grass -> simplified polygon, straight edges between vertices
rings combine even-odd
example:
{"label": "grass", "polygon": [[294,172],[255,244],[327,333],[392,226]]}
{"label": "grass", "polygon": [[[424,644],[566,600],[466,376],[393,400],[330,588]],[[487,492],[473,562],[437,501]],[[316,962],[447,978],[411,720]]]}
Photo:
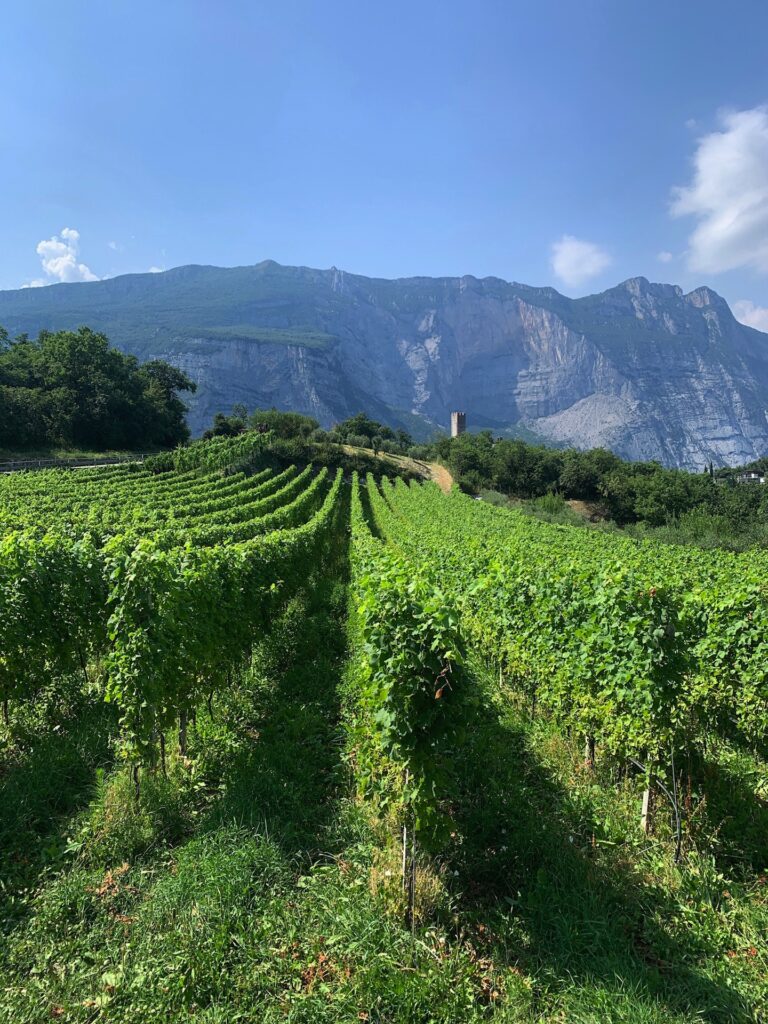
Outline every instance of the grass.
{"label": "grass", "polygon": [[345,690],[350,681],[345,619],[346,597],[342,561],[326,579],[309,581],[307,592],[292,602],[271,634],[261,639],[240,678],[190,728],[190,759],[171,756],[167,775],[146,773],[137,808],[125,767],[114,759],[115,724],[107,709],[88,709],[76,680],[13,714],[0,758],[0,1021],[16,1024],[54,1020],[129,1024],[154,1020],[408,1024],[494,1021],[641,1024],[762,1021],[768,1012],[768,820],[768,765],[754,754],[720,744],[696,769],[692,816],[681,865],[674,865],[668,817],[659,806],[650,838],[638,828],[641,783],[600,758],[594,771],[584,768],[580,743],[529,717],[505,682],[478,663],[470,665],[472,699],[465,734],[454,752],[449,806],[453,835],[442,855],[421,862],[418,925],[413,936],[402,924],[396,837],[357,796],[348,750]]}
{"label": "grass", "polygon": [[519,971],[533,982],[532,1019],[579,1021],[757,1021],[767,1008],[765,928],[768,924],[768,890],[753,863],[768,863],[768,834],[763,830],[751,857],[729,862],[718,858],[718,847],[706,841],[728,822],[732,835],[748,824],[761,805],[755,779],[767,780],[766,765],[749,761],[754,774],[747,799],[740,805],[731,800],[729,790],[706,788],[711,819],[706,834],[690,836],[683,864],[673,864],[670,829],[662,808],[656,809],[657,837],[647,840],[638,827],[641,782],[629,778],[617,785],[609,764],[593,772],[583,767],[581,747],[541,722],[532,723],[503,687],[492,689],[484,705],[479,703],[456,767],[463,784],[457,812],[458,862],[465,895],[464,920],[475,920],[489,958],[494,961],[514,947]]}
{"label": "grass", "polygon": [[224,326],[187,327],[176,332],[178,336],[193,339],[201,338],[206,340],[239,341],[267,344],[289,345],[315,349],[324,349],[337,340],[336,336],[315,329],[298,327],[293,329],[286,329],[262,327],[251,324],[236,324]]}
{"label": "grass", "polygon": [[25,461],[39,459],[55,459],[60,460],[103,459],[130,456],[138,453],[128,451],[104,450],[96,451],[84,449],[73,449],[63,448],[53,447],[24,450],[14,450],[0,447],[0,462],[13,461]]}
{"label": "grass", "polygon": [[97,776],[112,760],[109,736],[114,727],[114,716],[106,705],[96,703],[82,694],[78,678],[57,685],[55,691],[43,692],[34,703],[12,707],[12,731],[0,739],[0,922],[8,924],[27,913],[32,902],[36,884],[56,873],[64,862],[70,817],[90,801]]}

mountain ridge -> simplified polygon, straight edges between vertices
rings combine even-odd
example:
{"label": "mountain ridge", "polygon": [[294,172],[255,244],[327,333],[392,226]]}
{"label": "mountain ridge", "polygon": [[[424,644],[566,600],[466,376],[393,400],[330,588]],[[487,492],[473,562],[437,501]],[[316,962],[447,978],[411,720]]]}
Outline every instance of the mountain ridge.
{"label": "mountain ridge", "polygon": [[686,293],[678,286],[634,276],[604,291],[572,300],[550,286],[532,286],[491,276],[371,278],[334,268],[290,267],[269,260],[232,269],[194,263],[159,273],[131,274],[100,281],[0,292],[0,323],[13,334],[88,325],[105,332],[117,346],[143,359],[164,358],[187,371],[199,385],[188,415],[194,433],[199,433],[218,410],[227,411],[234,405],[291,407],[316,416],[325,426],[360,409],[423,436],[436,426],[446,427],[452,407],[466,409],[471,426],[530,433],[559,444],[608,447],[627,458],[656,458],[666,464],[701,470],[711,459],[718,465],[743,463],[768,451],[768,335],[737,322],[724,299],[705,284]]}

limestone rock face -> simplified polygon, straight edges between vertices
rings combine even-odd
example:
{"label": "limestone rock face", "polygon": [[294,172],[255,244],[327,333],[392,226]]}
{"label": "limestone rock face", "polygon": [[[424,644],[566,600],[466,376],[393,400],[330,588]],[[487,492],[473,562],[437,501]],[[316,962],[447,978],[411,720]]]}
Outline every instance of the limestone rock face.
{"label": "limestone rock face", "polygon": [[768,452],[768,336],[736,322],[724,300],[705,286],[685,295],[679,287],[634,278],[598,295],[571,301],[550,288],[534,288],[497,279],[453,278],[371,279],[339,271],[284,267],[268,262],[244,268],[183,267],[161,274],[131,275],[106,281],[0,293],[0,323],[13,333],[76,327],[83,323],[106,332],[114,343],[142,359],[164,358],[184,369],[199,385],[188,412],[193,433],[199,434],[217,413],[240,401],[250,408],[276,406],[310,413],[326,426],[360,410],[425,437],[437,426],[447,428],[451,409],[466,410],[470,429],[534,433],[544,439],[580,447],[606,446],[625,457],[699,469],[712,460],[716,465],[741,463]]}

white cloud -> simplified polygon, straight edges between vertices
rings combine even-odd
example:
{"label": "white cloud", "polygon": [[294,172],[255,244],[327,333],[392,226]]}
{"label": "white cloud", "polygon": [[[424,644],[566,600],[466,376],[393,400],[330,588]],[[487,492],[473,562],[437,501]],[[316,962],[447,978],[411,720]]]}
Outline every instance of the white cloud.
{"label": "white cloud", "polygon": [[80,235],[76,229],[65,227],[58,236],[54,235],[49,239],[40,241],[35,250],[40,257],[42,266],[47,279],[35,279],[26,286],[37,287],[52,283],[65,282],[95,281],[100,280],[85,263],[79,262],[78,256]]}
{"label": "white cloud", "polygon": [[563,235],[552,247],[551,265],[556,275],[568,285],[577,286],[598,275],[611,264],[611,259],[608,253],[596,244],[578,239],[570,235]]}
{"label": "white cloud", "polygon": [[699,137],[693,161],[693,177],[690,185],[674,188],[671,211],[674,216],[694,216],[698,223],[689,239],[687,262],[690,269],[697,272],[716,273],[746,266],[768,274],[768,107],[762,107],[721,114],[722,130]]}
{"label": "white cloud", "polygon": [[657,253],[656,259],[660,262],[666,264],[671,262],[674,257],[672,253],[664,250]]}
{"label": "white cloud", "polygon": [[113,240],[107,242],[108,248],[114,251],[118,251],[122,247],[120,247],[119,243]]}
{"label": "white cloud", "polygon": [[147,272],[152,273],[160,273],[164,272],[165,268],[153,265],[149,267]]}
{"label": "white cloud", "polygon": [[746,325],[764,332],[768,332],[768,307],[764,307],[758,306],[750,300],[738,300],[732,304],[732,310],[734,315],[737,320]]}

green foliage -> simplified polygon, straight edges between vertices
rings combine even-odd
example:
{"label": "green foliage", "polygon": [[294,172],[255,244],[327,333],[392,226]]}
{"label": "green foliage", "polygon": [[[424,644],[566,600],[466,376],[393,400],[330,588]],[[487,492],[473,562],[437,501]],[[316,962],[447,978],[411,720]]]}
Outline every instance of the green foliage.
{"label": "green foliage", "polygon": [[374,538],[365,523],[356,480],[353,485],[352,525],[353,529],[353,578],[364,668],[360,682],[360,702],[365,712],[365,731],[374,748],[373,757],[367,763],[361,753],[357,758],[363,783],[368,788],[375,779],[377,755],[404,779],[398,791],[415,812],[417,828],[435,830],[445,774],[445,746],[458,728],[457,710],[460,706],[462,646],[458,628],[458,618],[438,586],[425,572],[415,574],[412,567]]}
{"label": "green foliage", "polygon": [[580,527],[585,525],[584,518],[567,503],[560,493],[548,493],[538,498],[534,498],[518,503],[508,500],[504,502],[496,501],[490,502],[500,507],[516,507],[547,522]]}
{"label": "green foliage", "polygon": [[[128,751],[151,763],[155,756],[157,737],[207,695],[225,685],[229,672],[247,656],[254,638],[320,559],[338,525],[342,476],[330,483],[327,469],[296,471],[227,476],[208,467],[228,467],[252,456],[264,446],[265,435],[250,433],[234,439],[222,438],[171,453],[139,468],[126,466],[74,479],[68,472],[29,474],[3,480],[5,522],[18,518],[27,529],[0,537],[0,700],[28,700],[55,676],[83,669],[96,658],[107,666],[104,698],[118,706]],[[43,533],[47,510],[59,529]],[[167,460],[179,468],[162,472]],[[23,522],[31,500],[32,517]]]}
{"label": "green foliage", "polygon": [[[347,506],[343,473],[309,465],[254,470],[265,458],[323,450],[309,441],[248,432],[178,449],[144,465],[14,475],[0,483],[0,696],[9,700],[12,720],[0,746],[0,864],[11,929],[0,954],[1,998],[21,1021],[61,1016],[127,1021],[187,1014],[323,1020],[377,1014],[383,1019],[531,1019],[534,1004],[552,1019],[593,1019],[613,1005],[641,1020],[758,1019],[767,995],[760,971],[765,917],[753,874],[765,864],[765,823],[757,797],[768,785],[763,763],[743,747],[766,744],[768,594],[764,558],[668,547],[557,525],[430,487],[352,479],[350,667],[342,674],[341,622]],[[657,812],[658,837],[641,839],[632,820],[643,783],[632,762],[644,762],[669,784],[673,759],[685,768],[692,808],[684,829],[684,861],[673,865],[663,816]],[[413,820],[423,841],[414,863],[414,933],[402,930],[394,912],[403,904],[391,826]],[[386,812],[367,827],[343,788],[340,725],[357,780]],[[117,749],[142,763],[140,800],[125,767],[109,768]],[[597,741],[598,768],[574,768],[584,736]],[[40,758],[75,783],[58,802]],[[563,497],[551,493],[536,500],[541,516],[563,516]],[[71,739],[81,717],[97,756]],[[676,968],[649,981],[648,954]],[[189,731],[188,757],[175,753],[178,722]],[[72,816],[66,831],[53,820],[58,809]],[[343,703],[334,684],[344,674]]]}
{"label": "green foliage", "polygon": [[259,344],[299,346],[310,349],[325,349],[336,340],[335,336],[322,331],[306,328],[284,329],[267,327],[250,324],[234,324],[225,326],[194,326],[182,328],[177,332],[180,337],[198,338],[202,335],[215,341],[229,341]]}
{"label": "green foliage", "polygon": [[555,516],[563,514],[568,507],[563,497],[559,494],[548,493],[538,498],[532,500],[531,504],[536,510],[551,516]]}
{"label": "green foliage", "polygon": [[179,370],[157,359],[140,365],[136,359],[110,347],[106,336],[82,327],[76,331],[42,332],[34,342],[23,337],[13,342],[6,340],[0,351],[0,447],[19,449],[56,445],[114,449],[170,447],[186,439],[185,408],[177,394],[195,390],[195,384]]}
{"label": "green foliage", "polygon": [[300,438],[306,440],[319,428],[319,423],[314,418],[294,412],[277,410],[273,408],[268,410],[262,409],[256,409],[250,415],[250,424],[251,428],[267,430],[276,438]]}
{"label": "green foliage", "polygon": [[224,436],[231,437],[239,435],[245,431],[246,425],[244,417],[233,414],[229,416],[219,412],[215,414],[212,427],[205,431],[203,435],[203,440],[208,440],[217,436]]}
{"label": "green foliage", "polygon": [[[247,434],[185,449],[164,466],[16,475],[0,482],[0,522],[24,525],[21,533],[0,531],[0,668],[26,674],[27,700],[13,688],[10,728],[0,727],[0,1019],[29,1024],[57,1019],[135,1024],[165,1019],[291,1021],[621,1022],[640,1024],[759,1021],[768,1009],[765,963],[768,768],[749,747],[764,741],[766,594],[763,558],[675,548],[555,525],[428,486],[353,484],[349,542],[345,481],[308,469],[230,471],[229,464],[264,455]],[[682,742],[689,804],[681,863],[673,863],[668,817],[660,803],[650,836],[636,826],[643,780],[623,759],[635,751],[659,758]],[[425,838],[441,824],[439,857],[417,856],[414,930],[398,920],[403,899],[391,815],[375,820],[355,797],[349,767],[397,811],[415,805]],[[117,716],[99,698],[114,686],[125,738],[145,754],[140,801],[120,760]],[[188,757],[179,757],[169,729],[183,706],[190,712]],[[598,765],[583,768],[583,732],[598,737]],[[29,664],[23,666],[24,621],[36,616]],[[348,556],[352,573],[348,651],[344,618]],[[167,727],[165,772],[156,751],[160,725]],[[76,638],[89,639],[85,675],[74,647]]]}
{"label": "green foliage", "polygon": [[252,432],[242,435],[238,434],[232,435],[226,434],[178,448],[171,452],[151,457],[145,461],[145,466],[149,471],[160,472],[172,469],[182,472],[193,469],[224,470],[231,472],[235,471],[243,465],[249,465],[266,447],[269,440],[267,436]]}
{"label": "green foliage", "polygon": [[[768,545],[768,519],[766,515],[766,489],[759,485],[737,484],[739,470],[718,471],[718,476],[667,469],[654,462],[630,463],[601,448],[587,451],[551,449],[516,439],[494,439],[490,431],[439,440],[430,450],[447,464],[462,489],[474,495],[490,490],[524,499],[550,501],[549,494],[596,503],[620,526],[637,523],[667,531],[659,537],[681,543],[698,543],[700,538],[705,546],[730,546],[737,548]],[[761,461],[749,467],[761,472]]]}
{"label": "green foliage", "polygon": [[542,447],[532,446],[519,439],[495,440],[489,430],[474,434],[466,433],[454,438],[444,438],[435,443],[436,454],[447,463],[458,482],[467,489],[475,492],[483,487],[524,498],[534,498],[557,488],[562,465],[563,453]]}
{"label": "green foliage", "polygon": [[402,479],[414,479],[417,475],[407,466],[398,466],[389,461],[383,461],[367,451],[350,452],[331,440],[330,434],[320,442],[298,438],[268,440],[266,450],[269,456],[281,462],[308,462],[334,469],[341,468],[347,475],[356,472],[360,474],[372,473],[378,477],[386,473],[399,475]]}
{"label": "green foliage", "polygon": [[212,427],[203,434],[205,439],[217,436],[235,436],[247,430],[256,430],[262,433],[269,432],[274,438],[291,439],[295,438],[305,440],[312,438],[319,430],[319,423],[311,417],[288,411],[256,409],[249,415],[247,408],[243,405],[236,405],[228,416],[220,412],[215,414]]}
{"label": "green foliage", "polygon": [[410,435],[403,429],[394,430],[360,412],[336,425],[329,435],[332,440],[338,443],[344,443],[357,447],[370,447],[376,451],[383,450],[404,454],[413,446],[413,441]]}
{"label": "green foliage", "polygon": [[153,541],[140,541],[126,557],[119,537],[110,552],[112,590],[111,597],[109,676],[106,698],[119,704],[125,731],[135,750],[146,758],[157,730],[164,731],[181,713],[192,709],[206,694],[225,686],[228,672],[246,657],[254,636],[265,627],[275,608],[306,578],[307,571],[336,524],[341,478],[339,474],[319,510],[306,521],[297,520],[254,540],[213,547],[173,547],[164,551]]}
{"label": "green foliage", "polygon": [[367,490],[378,531],[406,552],[413,565],[441,564],[441,582],[448,599],[462,610],[462,625],[471,640],[527,698],[566,726],[596,739],[615,755],[669,766],[672,753],[704,743],[711,728],[761,744],[767,737],[758,712],[768,699],[768,679],[761,662],[766,637],[763,615],[765,565],[752,557],[637,544],[617,534],[601,534],[542,523],[516,512],[474,502],[455,492],[447,499],[434,487],[410,487],[400,484]]}
{"label": "green foliage", "polygon": [[30,699],[55,676],[85,669],[93,653],[102,649],[105,638],[104,619],[100,611],[105,606],[107,590],[100,552],[89,534],[75,539],[48,533],[39,538],[26,533],[13,532],[0,537],[0,700]]}

